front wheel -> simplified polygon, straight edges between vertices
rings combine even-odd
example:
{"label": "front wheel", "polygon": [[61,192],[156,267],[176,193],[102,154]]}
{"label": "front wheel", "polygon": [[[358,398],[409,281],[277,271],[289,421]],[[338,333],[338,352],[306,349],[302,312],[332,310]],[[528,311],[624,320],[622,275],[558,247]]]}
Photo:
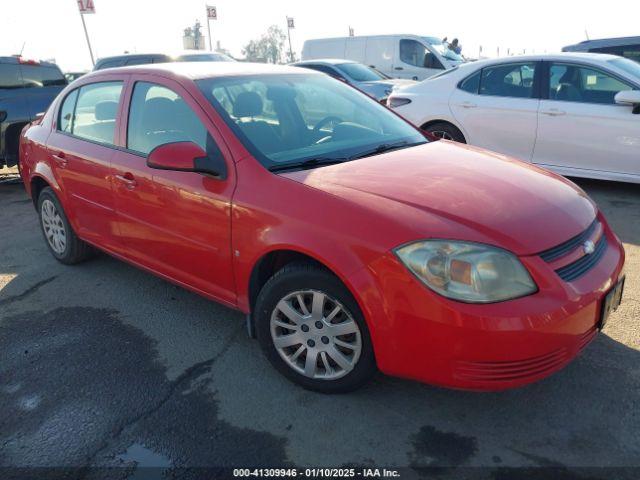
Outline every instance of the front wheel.
{"label": "front wheel", "polygon": [[255,317],[258,339],[268,360],[286,377],[305,388],[325,393],[340,393],[354,390],[367,381],[376,371],[374,354],[366,324],[357,303],[345,286],[331,273],[312,264],[303,263],[288,265],[274,275],[263,288],[256,302]]}
{"label": "front wheel", "polygon": [[439,122],[422,129],[437,138],[455,141],[459,143],[467,143],[463,134],[458,128],[451,124],[443,122]]}

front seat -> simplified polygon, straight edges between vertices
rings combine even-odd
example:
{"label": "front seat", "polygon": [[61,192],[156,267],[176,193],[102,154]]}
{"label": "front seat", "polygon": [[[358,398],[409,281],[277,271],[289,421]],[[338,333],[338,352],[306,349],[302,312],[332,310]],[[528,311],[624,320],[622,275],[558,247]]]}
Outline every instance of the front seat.
{"label": "front seat", "polygon": [[263,113],[263,101],[260,95],[252,91],[239,93],[235,101],[233,107],[233,115],[238,119],[237,124],[245,135],[264,153],[271,153],[282,150],[282,142],[273,127],[266,122],[261,120],[255,120],[255,118]]}
{"label": "front seat", "polygon": [[577,69],[573,67],[569,67],[560,79],[558,87],[557,85],[555,99],[561,101],[572,101],[577,102],[582,101],[582,96],[580,90],[575,84],[579,84],[579,79],[578,77],[579,73]]}

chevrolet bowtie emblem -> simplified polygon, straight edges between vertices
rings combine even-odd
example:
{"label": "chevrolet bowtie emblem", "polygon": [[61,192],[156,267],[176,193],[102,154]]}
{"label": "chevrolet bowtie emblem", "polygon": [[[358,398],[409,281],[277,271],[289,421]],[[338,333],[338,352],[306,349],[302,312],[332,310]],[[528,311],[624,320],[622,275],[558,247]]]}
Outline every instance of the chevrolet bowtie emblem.
{"label": "chevrolet bowtie emblem", "polygon": [[586,255],[589,255],[595,252],[595,245],[593,241],[589,240],[583,243],[583,250]]}

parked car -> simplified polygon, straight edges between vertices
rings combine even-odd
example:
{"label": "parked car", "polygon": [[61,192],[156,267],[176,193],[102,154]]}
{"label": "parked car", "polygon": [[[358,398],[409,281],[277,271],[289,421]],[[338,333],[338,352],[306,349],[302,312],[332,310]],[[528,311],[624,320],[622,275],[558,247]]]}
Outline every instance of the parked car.
{"label": "parked car", "polygon": [[19,136],[23,127],[36,118],[37,113],[43,113],[58,94],[68,83],[59,68],[55,64],[25,59],[21,57],[12,56],[10,57],[0,57],[0,169],[4,166],[15,166],[18,161]]}
{"label": "parked car", "polygon": [[635,37],[612,38],[593,40],[588,40],[574,45],[563,47],[562,52],[583,52],[602,53],[615,55],[627,58],[640,63],[640,36]]}
{"label": "parked car", "polygon": [[174,55],[154,53],[148,54],[127,54],[116,56],[102,58],[97,61],[94,67],[94,71],[109,68],[114,68],[124,66],[174,62],[186,62],[221,61],[236,61],[224,53],[204,51],[195,51],[187,51]]}
{"label": "parked car", "polygon": [[445,46],[442,41],[434,37],[428,37],[413,35],[381,35],[377,36],[360,36],[309,40],[305,41],[302,52],[302,61],[326,58],[335,58],[346,59],[365,64],[391,77],[418,80],[422,80],[463,63],[465,59]]}
{"label": "parked car", "polygon": [[415,125],[439,137],[479,146],[539,165],[564,175],[632,182],[640,181],[640,64],[627,59],[602,54],[565,53],[554,55],[535,55],[485,61],[468,64],[417,85],[400,89],[390,96],[388,104]]}
{"label": "parked car", "polygon": [[404,86],[414,84],[416,81],[409,80],[393,79],[371,67],[352,61],[341,59],[320,59],[316,60],[303,61],[291,64],[294,66],[319,71],[351,85],[355,87],[379,101],[386,101],[386,99],[396,87]]}
{"label": "parked car", "polygon": [[538,380],[562,368],[592,340],[619,303],[623,287],[624,249],[593,201],[571,182],[547,171],[502,156],[450,142],[427,142],[421,132],[374,100],[329,76],[300,68],[229,62],[179,63],[118,69],[88,74],[66,89],[42,118],[23,131],[21,150],[22,178],[35,205],[48,249],[61,263],[72,264],[88,258],[94,247],[247,314],[250,331],[254,330],[267,357],[280,372],[306,388],[327,392],[349,391],[365,382],[375,371],[456,388],[497,391]]}

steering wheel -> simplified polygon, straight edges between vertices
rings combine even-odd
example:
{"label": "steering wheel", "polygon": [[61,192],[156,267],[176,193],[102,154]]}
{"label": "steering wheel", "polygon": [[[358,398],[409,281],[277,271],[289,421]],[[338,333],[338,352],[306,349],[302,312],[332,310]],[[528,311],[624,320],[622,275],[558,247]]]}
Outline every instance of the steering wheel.
{"label": "steering wheel", "polygon": [[336,116],[327,116],[322,119],[314,126],[313,131],[315,134],[319,134],[321,129],[327,124],[332,123],[340,123],[344,120]]}

